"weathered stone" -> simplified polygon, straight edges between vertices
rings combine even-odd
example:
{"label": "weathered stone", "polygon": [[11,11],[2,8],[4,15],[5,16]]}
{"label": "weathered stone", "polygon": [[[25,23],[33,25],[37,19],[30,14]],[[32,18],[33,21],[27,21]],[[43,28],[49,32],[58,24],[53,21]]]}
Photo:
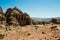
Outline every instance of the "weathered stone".
{"label": "weathered stone", "polygon": [[0,6],[0,14],[3,14],[2,8]]}
{"label": "weathered stone", "polygon": [[31,20],[30,16],[26,13],[24,13],[24,18],[22,19],[25,19],[26,23],[26,25],[30,25],[31,24]]}
{"label": "weathered stone", "polygon": [[6,24],[6,19],[5,14],[4,16],[1,6],[0,9],[0,24]]}
{"label": "weathered stone", "polygon": [[6,19],[4,15],[0,14],[0,21],[5,21]]}
{"label": "weathered stone", "polygon": [[31,24],[31,20],[30,16],[26,13],[23,13],[22,11],[15,7],[16,8],[11,9],[11,8],[8,9],[5,15],[6,17],[6,22],[10,25],[14,24],[17,25],[25,26],[26,25],[30,25]]}

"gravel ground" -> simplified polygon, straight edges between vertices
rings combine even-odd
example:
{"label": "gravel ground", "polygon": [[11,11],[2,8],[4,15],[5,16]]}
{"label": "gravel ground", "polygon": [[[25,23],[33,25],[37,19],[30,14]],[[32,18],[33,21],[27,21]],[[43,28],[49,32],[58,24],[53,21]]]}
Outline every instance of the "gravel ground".
{"label": "gravel ground", "polygon": [[[7,27],[9,26],[5,27],[1,27],[0,30],[0,40],[60,40],[60,25],[55,24],[53,25],[47,24],[49,25],[32,25],[22,26],[24,27],[19,26],[15,27],[13,26]],[[4,26],[4,25],[3,24],[3,26]],[[56,26],[56,27],[55,28],[55,26]]]}

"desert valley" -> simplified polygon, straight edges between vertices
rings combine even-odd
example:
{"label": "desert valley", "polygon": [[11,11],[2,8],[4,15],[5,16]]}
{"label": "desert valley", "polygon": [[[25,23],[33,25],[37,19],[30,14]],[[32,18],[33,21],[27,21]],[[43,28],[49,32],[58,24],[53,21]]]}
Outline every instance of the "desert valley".
{"label": "desert valley", "polygon": [[50,19],[52,20],[46,21],[42,21],[36,20],[32,18],[26,13],[23,12],[17,8],[16,7],[12,8],[8,8],[5,14],[0,6],[0,40],[60,40],[60,19],[52,18]]}

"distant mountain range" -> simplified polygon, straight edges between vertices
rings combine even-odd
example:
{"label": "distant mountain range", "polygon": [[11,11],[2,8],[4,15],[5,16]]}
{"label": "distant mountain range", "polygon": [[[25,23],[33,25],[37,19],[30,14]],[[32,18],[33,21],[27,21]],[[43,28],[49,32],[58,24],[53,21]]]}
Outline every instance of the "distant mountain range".
{"label": "distant mountain range", "polygon": [[[39,18],[34,17],[30,18],[33,19],[35,21],[51,21],[52,18]],[[56,19],[60,19],[60,17],[53,17]]]}

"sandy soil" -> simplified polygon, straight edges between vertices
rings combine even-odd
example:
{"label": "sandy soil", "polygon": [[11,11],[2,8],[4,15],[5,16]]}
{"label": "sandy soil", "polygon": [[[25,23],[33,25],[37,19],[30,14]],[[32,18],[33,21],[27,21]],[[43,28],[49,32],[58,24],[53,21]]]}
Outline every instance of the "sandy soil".
{"label": "sandy soil", "polygon": [[[60,25],[54,24],[55,25],[48,24],[46,25],[29,25],[21,27],[21,26],[16,27],[14,26],[7,26],[1,25],[0,28],[0,40],[60,40]],[[52,26],[57,26],[57,28],[52,30],[51,27],[54,27]],[[3,35],[4,35],[4,36],[3,37]]]}

